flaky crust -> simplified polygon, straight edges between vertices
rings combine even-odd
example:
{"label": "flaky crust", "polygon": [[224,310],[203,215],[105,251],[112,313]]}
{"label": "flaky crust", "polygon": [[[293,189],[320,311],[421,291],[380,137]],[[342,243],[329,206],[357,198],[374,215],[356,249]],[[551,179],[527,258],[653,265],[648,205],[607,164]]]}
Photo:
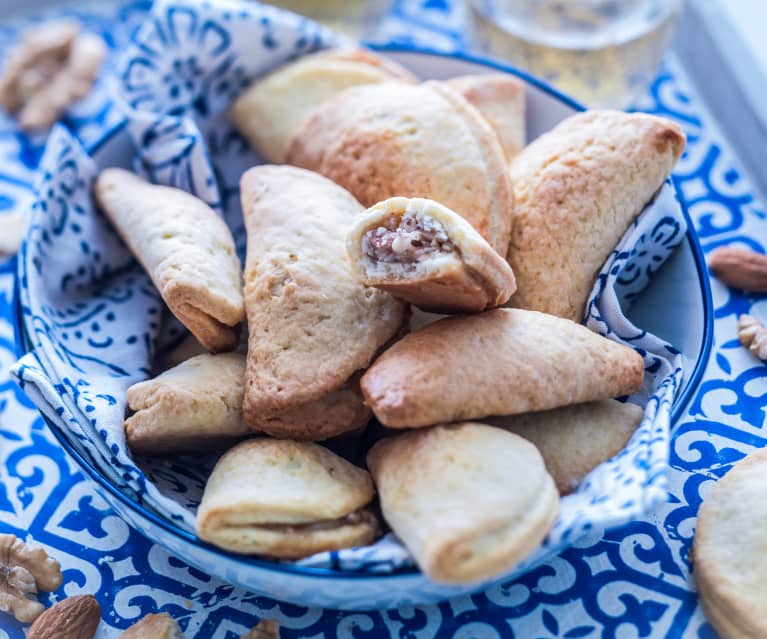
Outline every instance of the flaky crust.
{"label": "flaky crust", "polygon": [[546,471],[542,458],[533,445],[520,437],[486,425],[474,423],[461,423],[412,432],[387,438],[377,443],[368,454],[368,464],[378,490],[384,518],[413,555],[420,568],[434,581],[449,583],[463,583],[483,580],[508,572],[538,546],[554,523],[558,510],[558,496],[553,480]]}
{"label": "flaky crust", "polygon": [[600,464],[616,455],[624,448],[642,420],[643,410],[637,405],[608,399],[597,402],[590,402],[543,411],[510,416],[487,418],[488,423],[519,435],[533,443],[542,455],[549,473],[553,476],[560,494],[568,494],[575,490],[585,476]]}
{"label": "flaky crust", "polygon": [[495,134],[479,112],[459,94],[443,83],[428,82],[421,85],[386,83],[356,87],[345,90],[319,107],[297,131],[286,154],[286,162],[319,172],[346,188],[364,205],[369,206],[393,196],[424,197],[436,200],[462,216],[502,255],[507,251],[513,203],[510,180],[502,149]]}
{"label": "flaky crust", "polygon": [[352,219],[363,209],[348,192],[318,174],[288,166],[258,166],[246,172],[241,180],[241,194],[248,237],[245,293],[249,331],[244,414],[248,424],[257,425],[263,417],[270,417],[318,399],[339,388],[356,372],[367,367],[379,348],[398,332],[406,318],[406,305],[381,291],[366,287],[355,279],[345,248],[345,233]]}
{"label": "flaky crust", "polygon": [[605,338],[574,322],[536,312],[517,309],[495,309],[481,314],[440,320],[406,336],[381,355],[362,377],[361,388],[366,401],[382,424],[393,427],[415,427],[494,415],[509,415],[618,396],[639,391],[643,384],[644,366],[643,358],[632,349]]}
{"label": "flaky crust", "polygon": [[[356,218],[347,236],[347,252],[358,277],[365,285],[379,288],[424,310],[440,313],[477,312],[506,303],[516,288],[513,272],[507,263],[465,219],[441,204],[428,199],[395,197],[375,205]],[[390,263],[386,270],[363,251],[363,238],[367,232],[382,226],[392,216],[401,217],[405,212],[426,214],[442,225],[455,248],[451,255],[437,254],[419,263],[416,269],[406,269],[399,265]]]}
{"label": "flaky crust", "polygon": [[526,137],[525,110],[525,86],[522,81],[508,74],[482,74],[456,77],[448,80],[447,84],[457,91],[475,107],[488,122],[497,135],[507,161],[511,161],[525,145]]}
{"label": "flaky crust", "polygon": [[334,95],[349,87],[395,80],[414,83],[414,76],[393,61],[384,59],[370,51],[358,48],[324,51],[303,57],[296,61],[283,66],[251,84],[235,101],[230,112],[230,117],[237,128],[266,162],[282,163],[290,139],[312,110]]}
{"label": "flaky crust", "polygon": [[517,278],[518,289],[510,302],[512,306],[545,312],[577,321],[582,321],[587,300],[599,270],[629,226],[661,186],[685,148],[685,137],[677,125],[667,120],[646,114],[611,111],[588,111],[569,118],[531,143],[512,160],[511,171],[515,198],[514,221],[508,258]]}
{"label": "flaky crust", "polygon": [[245,373],[245,356],[238,353],[223,353],[218,355],[202,354],[191,358],[151,379],[132,385],[127,392],[128,407],[135,413],[126,419],[124,424],[127,443],[132,452],[151,455],[181,453],[209,453],[213,450],[230,445],[250,432],[243,420],[241,411]]}
{"label": "flaky crust", "polygon": [[179,189],[151,184],[127,170],[110,168],[102,171],[96,182],[94,192],[99,205],[151,278],[171,311],[197,338],[211,352],[227,351],[236,348],[238,337],[237,325],[245,318],[242,292],[241,269],[230,230],[219,216],[201,200]]}
{"label": "flaky crust", "polygon": [[759,449],[738,462],[707,494],[699,511],[693,546],[694,577],[708,619],[725,638],[746,639],[767,636],[767,583],[764,578],[767,567],[767,557],[763,524],[767,515],[767,449]]}
{"label": "flaky crust", "polygon": [[284,440],[257,438],[240,443],[224,455],[216,465],[207,483],[197,516],[197,533],[202,539],[231,551],[288,558],[296,558],[327,550],[368,543],[374,538],[377,528],[375,521],[368,513],[354,521],[314,530],[305,526],[336,520],[360,511],[373,499],[374,489],[369,474],[317,444]]}

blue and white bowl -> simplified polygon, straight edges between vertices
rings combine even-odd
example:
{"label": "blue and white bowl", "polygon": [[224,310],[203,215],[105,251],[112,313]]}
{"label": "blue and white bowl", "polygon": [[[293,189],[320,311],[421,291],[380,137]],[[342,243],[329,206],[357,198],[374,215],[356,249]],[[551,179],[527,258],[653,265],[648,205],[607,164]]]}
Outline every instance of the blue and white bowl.
{"label": "blue and white bowl", "polygon": [[[194,192],[225,213],[242,250],[245,238],[240,221],[227,203],[238,195],[224,175],[236,176],[255,161],[238,136],[220,132],[215,118],[205,123],[205,116],[223,109],[254,69],[237,70],[240,58],[230,48],[245,17],[233,9],[213,22],[204,13],[223,9],[183,2],[161,4],[140,36],[139,53],[127,61],[122,79],[127,110],[134,112],[127,126],[118,126],[87,150],[93,162],[60,132],[52,137],[39,184],[40,196],[19,264],[20,331],[26,355],[15,369],[16,377],[40,407],[58,440],[120,515],[135,528],[197,568],[255,593],[302,605],[346,609],[390,608],[434,602],[504,581],[577,541],[584,533],[624,523],[664,498],[669,422],[680,414],[702,373],[711,343],[712,307],[702,255],[685,213],[671,198],[671,213],[644,228],[641,223],[632,228],[608,263],[611,277],[641,268],[646,287],[615,283],[618,298],[631,304],[625,315],[629,324],[644,329],[631,337],[640,345],[668,342],[667,374],[649,399],[647,418],[622,455],[598,468],[577,492],[563,500],[570,518],[562,518],[541,551],[513,573],[487,583],[456,586],[435,585],[415,568],[399,542],[391,536],[368,549],[330,553],[293,565],[234,555],[204,543],[194,535],[192,510],[204,482],[205,468],[175,468],[171,465],[134,464],[120,440],[124,389],[131,379],[144,377],[154,344],[169,336],[145,330],[162,308],[156,295],[90,202],[89,183],[98,168],[110,166],[134,167],[156,181],[174,184]],[[506,66],[473,57],[388,47],[384,53],[425,79],[443,79],[470,73],[507,72],[526,82],[528,138],[535,138],[581,107],[537,80]],[[261,45],[274,52],[287,39],[298,54],[312,49],[311,33],[318,44],[333,37],[301,21],[300,37],[283,25],[265,25],[260,19]],[[202,82],[192,51],[206,52],[220,70],[214,82]],[[140,348],[145,340],[145,357],[133,371],[130,357],[119,365],[109,354]],[[87,288],[107,271],[121,291]],[[161,103],[166,116],[158,118],[134,110],[138,107],[154,108]],[[100,271],[92,272],[94,251],[112,247],[98,259]],[[662,363],[651,351],[643,351],[649,366]],[[150,90],[157,78],[164,78],[164,94]],[[64,265],[59,274],[44,271],[58,260]],[[191,123],[200,115],[202,136]],[[83,225],[92,232],[88,242],[82,239]],[[624,490],[633,497],[617,505]],[[144,330],[125,332],[128,325]],[[231,2],[224,7],[250,6]]]}

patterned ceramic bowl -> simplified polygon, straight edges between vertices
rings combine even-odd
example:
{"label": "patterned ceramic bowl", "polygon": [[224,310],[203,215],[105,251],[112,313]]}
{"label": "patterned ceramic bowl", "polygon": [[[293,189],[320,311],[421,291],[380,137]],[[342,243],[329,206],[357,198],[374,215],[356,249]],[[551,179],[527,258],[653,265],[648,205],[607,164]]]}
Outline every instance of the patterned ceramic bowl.
{"label": "patterned ceramic bowl", "polygon": [[[378,609],[430,603],[490,586],[493,582],[461,586],[446,586],[433,583],[413,567],[404,566],[379,575],[368,571],[274,563],[230,554],[202,542],[188,530],[144,505],[116,482],[106,477],[71,436],[67,437],[49,412],[53,433],[86,475],[94,481],[105,498],[128,523],[190,564],[210,574],[259,594],[302,605],[344,609]],[[694,233],[688,230],[680,245],[643,291],[635,299],[627,316],[632,323],[674,345],[681,353],[682,385],[672,401],[671,420],[679,416],[702,374],[712,339],[712,307],[702,254]],[[442,79],[470,73],[505,72],[521,78],[527,85],[528,135],[534,138],[580,108],[576,103],[526,74],[497,63],[464,55],[446,55],[428,51],[387,47],[385,53],[424,79]],[[134,144],[123,126],[118,126],[88,149],[98,166],[129,166]],[[22,351],[27,353],[35,342],[28,318],[19,321]],[[21,262],[22,298],[26,284],[23,257]],[[688,220],[686,212],[679,211],[679,217]],[[24,381],[23,370],[16,375]]]}

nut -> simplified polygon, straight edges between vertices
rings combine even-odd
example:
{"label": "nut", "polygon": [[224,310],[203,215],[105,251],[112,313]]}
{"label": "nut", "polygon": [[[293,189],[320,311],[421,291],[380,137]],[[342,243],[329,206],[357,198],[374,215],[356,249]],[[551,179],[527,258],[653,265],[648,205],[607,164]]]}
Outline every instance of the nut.
{"label": "nut", "polygon": [[9,256],[17,253],[26,230],[27,224],[25,216],[21,213],[17,212],[10,212],[0,216],[0,257]]}
{"label": "nut", "polygon": [[183,639],[181,632],[175,620],[166,613],[160,614],[149,614],[133,625],[120,635],[118,639]]}
{"label": "nut", "polygon": [[760,254],[750,250],[727,247],[722,247],[713,252],[709,261],[710,268],[716,277],[729,286],[753,292],[767,292],[767,255]]}
{"label": "nut", "polygon": [[767,361],[767,328],[761,322],[751,315],[743,315],[739,317],[738,330],[738,336],[741,343],[744,347],[749,349],[759,359]]}
{"label": "nut", "polygon": [[279,639],[280,634],[279,631],[279,623],[275,620],[270,620],[264,619],[248,633],[240,639]]}
{"label": "nut", "polygon": [[39,616],[30,628],[27,635],[27,639],[92,639],[99,625],[101,612],[99,604],[92,595],[79,595],[64,599],[47,610]]}
{"label": "nut", "polygon": [[62,574],[58,562],[48,556],[42,547],[29,547],[14,535],[0,534],[0,610],[11,613],[20,622],[29,623],[36,619],[44,610],[44,606],[33,597],[39,591],[54,591],[62,584]]}
{"label": "nut", "polygon": [[17,116],[23,130],[33,130],[47,128],[57,120],[68,106],[88,93],[106,53],[106,48],[102,39],[92,34],[80,34],[80,24],[71,20],[59,20],[42,25],[29,32],[8,56],[0,83],[0,104]]}

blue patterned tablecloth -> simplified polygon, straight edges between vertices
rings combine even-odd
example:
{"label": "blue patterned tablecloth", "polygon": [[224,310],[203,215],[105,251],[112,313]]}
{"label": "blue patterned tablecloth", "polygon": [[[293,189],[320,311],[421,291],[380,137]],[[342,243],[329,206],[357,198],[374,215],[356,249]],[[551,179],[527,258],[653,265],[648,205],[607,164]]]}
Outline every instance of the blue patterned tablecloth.
{"label": "blue patterned tablecloth", "polygon": [[[698,506],[712,483],[750,450],[767,445],[764,430],[767,405],[767,369],[739,346],[736,336],[737,315],[748,312],[767,320],[767,298],[733,293],[712,279],[716,321],[714,350],[704,378],[687,412],[673,430],[669,501],[646,519],[583,542],[520,579],[482,593],[433,606],[380,612],[350,613],[305,609],[248,594],[195,570],[129,528],[104,502],[58,447],[31,403],[9,379],[6,371],[15,359],[12,322],[14,263],[0,263],[0,530],[41,542],[63,565],[65,586],[48,597],[49,603],[73,594],[94,593],[101,603],[104,621],[98,639],[110,638],[148,612],[166,611],[179,620],[188,639],[233,639],[244,633],[261,617],[279,618],[283,637],[506,638],[716,637],[702,617],[690,578],[689,554]],[[640,107],[680,122],[688,136],[688,149],[676,172],[705,251],[733,242],[760,251],[767,249],[767,216],[713,120],[687,80],[683,69],[670,57]],[[384,29],[387,38],[449,50],[463,47],[460,10],[449,0],[400,0]],[[22,209],[30,202],[32,175],[45,141],[19,135],[12,121],[0,115],[0,233],[3,214]],[[120,49],[147,11],[148,1],[81,4],[73,12],[91,29],[101,31],[113,49]],[[117,119],[101,85],[68,116],[67,123],[83,140],[91,140]],[[9,617],[0,612],[0,639],[22,639],[24,630]],[[0,24],[0,52],[14,40],[22,22]]]}

